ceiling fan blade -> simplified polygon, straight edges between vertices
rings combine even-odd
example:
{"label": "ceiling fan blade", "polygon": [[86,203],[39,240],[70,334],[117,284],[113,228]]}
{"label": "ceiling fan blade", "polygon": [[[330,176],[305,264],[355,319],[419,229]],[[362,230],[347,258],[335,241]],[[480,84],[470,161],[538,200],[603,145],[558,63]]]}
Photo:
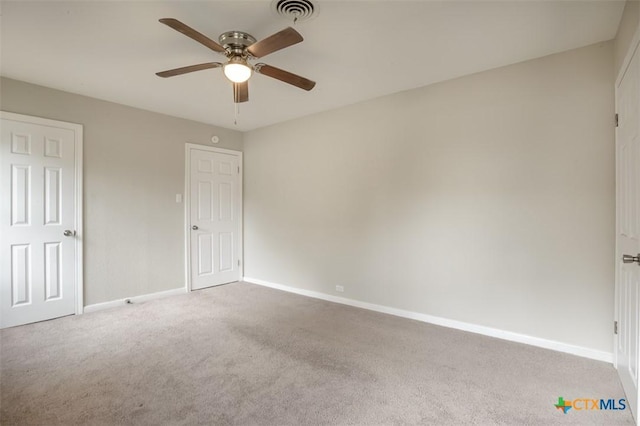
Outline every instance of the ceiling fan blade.
{"label": "ceiling fan blade", "polygon": [[246,49],[253,57],[258,58],[263,57],[269,54],[303,41],[303,37],[294,29],[289,27],[264,39],[253,44]]}
{"label": "ceiling fan blade", "polygon": [[215,68],[222,66],[222,64],[217,62],[209,62],[211,63],[206,63],[189,66],[178,68],[156,73],[160,77],[165,78],[197,71],[208,69]]}
{"label": "ceiling fan blade", "polygon": [[248,88],[248,81],[241,83],[233,83],[234,99],[234,103],[240,103],[249,101]]}
{"label": "ceiling fan blade", "polygon": [[171,18],[163,18],[158,21],[176,30],[207,47],[214,51],[221,53],[225,53],[224,47],[209,38],[183,23],[175,19]]}
{"label": "ceiling fan blade", "polygon": [[314,88],[316,84],[315,82],[295,74],[289,72],[263,63],[259,63],[254,66],[254,71],[261,74],[268,76],[308,91]]}

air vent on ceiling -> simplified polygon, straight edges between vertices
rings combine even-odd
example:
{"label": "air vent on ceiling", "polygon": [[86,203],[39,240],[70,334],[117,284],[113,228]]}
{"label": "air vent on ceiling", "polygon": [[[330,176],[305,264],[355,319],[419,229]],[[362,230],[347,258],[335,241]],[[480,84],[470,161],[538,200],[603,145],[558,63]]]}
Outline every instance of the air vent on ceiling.
{"label": "air vent on ceiling", "polygon": [[272,10],[278,15],[296,23],[299,22],[307,21],[317,16],[318,9],[310,0],[274,0],[272,3]]}

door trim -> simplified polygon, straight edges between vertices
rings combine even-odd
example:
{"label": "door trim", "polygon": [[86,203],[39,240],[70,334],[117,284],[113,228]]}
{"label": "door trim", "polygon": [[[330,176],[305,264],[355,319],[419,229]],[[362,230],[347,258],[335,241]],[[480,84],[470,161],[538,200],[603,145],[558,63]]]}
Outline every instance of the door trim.
{"label": "door trim", "polygon": [[[640,27],[638,27],[625,55],[625,58],[619,71],[615,82],[614,91],[614,104],[615,112],[617,112],[619,97],[618,88],[624,77],[631,62],[635,54],[640,55],[640,51],[637,50],[640,48]],[[620,254],[618,253],[617,240],[619,225],[617,190],[617,183],[616,185],[616,194],[615,207],[616,211],[615,218],[615,256],[614,263],[615,267],[614,282],[614,321],[619,321],[619,311],[618,300],[619,290],[618,285],[619,281],[618,274],[618,263]],[[616,369],[618,368],[617,349],[619,335],[614,333],[613,336],[613,364]],[[618,138],[618,132],[616,127],[615,136],[615,145],[617,148]],[[616,179],[618,166],[616,162]]]}
{"label": "door trim", "polygon": [[83,279],[83,171],[83,125],[79,124],[8,112],[4,111],[0,111],[0,118],[32,124],[54,127],[70,130],[74,132],[75,155],[74,168],[74,225],[76,233],[75,241],[75,269],[74,273],[75,277],[75,314],[79,315],[84,312]]}
{"label": "door trim", "polygon": [[185,143],[185,172],[184,203],[185,207],[184,222],[185,264],[185,288],[187,292],[192,292],[191,267],[191,250],[189,226],[191,212],[191,150],[200,150],[230,155],[236,156],[240,167],[239,180],[239,204],[238,221],[239,225],[238,234],[238,258],[240,262],[239,271],[239,280],[244,276],[243,243],[243,154],[241,151],[226,149],[191,143]]}
{"label": "door trim", "polygon": [[[615,221],[615,255],[614,264],[615,268],[614,297],[614,321],[620,321],[620,315],[621,307],[619,302],[621,289],[620,274],[620,264],[622,255],[618,242],[620,225],[619,194],[618,172],[619,168],[618,148],[619,144],[619,130],[616,126],[615,134],[616,166],[615,164],[616,183],[615,210],[616,208]],[[617,116],[620,99],[619,87],[629,70],[629,66],[634,58],[640,56],[640,27],[638,27],[629,45],[623,62],[616,79],[614,88],[615,100],[615,112]],[[620,377],[618,353],[618,344],[621,337],[618,333],[613,333],[613,360],[617,375]],[[630,408],[635,405],[636,412],[640,406],[637,379],[635,385],[635,401],[628,401]],[[640,424],[638,413],[631,411],[635,424]],[[638,365],[637,353],[635,359],[628,361]],[[629,76],[636,79],[640,77],[636,76]],[[625,397],[629,397],[625,391]]]}

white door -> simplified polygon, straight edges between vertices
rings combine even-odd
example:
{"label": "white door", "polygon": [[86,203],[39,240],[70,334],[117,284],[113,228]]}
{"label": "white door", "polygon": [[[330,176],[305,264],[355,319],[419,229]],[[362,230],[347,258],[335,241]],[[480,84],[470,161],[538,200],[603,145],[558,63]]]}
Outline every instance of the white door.
{"label": "white door", "polygon": [[76,313],[78,280],[76,231],[78,227],[76,165],[77,143],[82,134],[81,126],[3,112],[1,116],[0,171],[0,193],[2,197],[2,206],[0,210],[0,309],[0,324],[2,328],[55,318]]}
{"label": "white door", "polygon": [[198,289],[238,281],[240,277],[240,250],[241,204],[240,165],[241,157],[239,152],[205,149],[190,144],[187,148],[189,155],[189,209],[190,267],[191,289]]}
{"label": "white door", "polygon": [[629,404],[636,419],[638,414],[638,382],[640,323],[640,258],[640,214],[640,127],[639,123],[640,113],[640,54],[636,51],[616,89],[616,105],[619,123],[616,134],[616,207],[617,211],[616,242],[616,306],[618,326],[618,333],[615,345],[616,365]]}

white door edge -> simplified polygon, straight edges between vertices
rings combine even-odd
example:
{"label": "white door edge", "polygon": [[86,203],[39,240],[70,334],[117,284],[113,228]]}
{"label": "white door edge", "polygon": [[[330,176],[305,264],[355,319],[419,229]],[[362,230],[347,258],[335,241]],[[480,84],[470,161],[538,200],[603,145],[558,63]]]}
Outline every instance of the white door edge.
{"label": "white door edge", "polygon": [[183,226],[185,250],[185,288],[187,292],[192,292],[191,265],[191,253],[190,234],[188,230],[190,224],[191,210],[191,150],[201,150],[236,156],[238,159],[240,169],[239,178],[239,204],[238,255],[240,262],[239,276],[242,278],[244,269],[243,250],[243,153],[240,151],[209,146],[191,143],[185,143],[185,182],[183,202],[185,207],[184,214],[184,222]]}
{"label": "white door edge", "polygon": [[83,285],[83,125],[79,124],[31,116],[4,111],[0,111],[0,119],[5,119],[27,123],[66,129],[74,132],[75,153],[74,170],[75,185],[74,196],[75,225],[76,237],[74,240],[75,244],[75,315],[83,314],[84,308]]}
{"label": "white door edge", "polygon": [[[619,87],[623,80],[635,55],[640,55],[640,27],[638,27],[625,55],[624,59],[617,76],[614,87],[614,94],[615,98],[614,103],[615,111],[617,114],[619,103]],[[622,254],[620,253],[617,240],[618,236],[619,222],[618,205],[617,186],[616,189],[616,202],[615,229],[615,236],[616,242],[614,263],[616,266],[614,280],[614,321],[618,320],[620,315],[619,296],[619,269],[617,265]],[[618,370],[619,363],[618,356],[618,341],[621,335],[613,333],[613,364],[615,369]],[[636,413],[632,413],[634,417],[634,424],[640,424],[640,416]],[[616,127],[616,150],[618,141],[618,130]],[[640,396],[636,402],[636,407],[640,407]],[[617,177],[617,169],[618,165],[616,163],[616,179]]]}
{"label": "white door edge", "polygon": [[[618,87],[619,87],[636,52],[640,45],[640,27],[638,27],[626,53],[625,58],[619,71],[616,80],[614,88],[614,94],[615,98],[614,103],[614,107],[617,111],[619,99]],[[618,276],[617,278],[618,270],[616,266],[615,270],[614,283],[614,321],[618,319],[619,315],[618,296]],[[616,350],[618,342],[618,334],[613,333],[613,364],[616,369],[618,368],[617,350]],[[619,219],[616,211],[615,219],[615,236],[617,239],[617,231],[619,228]],[[614,264],[616,264],[619,260],[619,254],[616,246]],[[617,198],[616,200],[616,209],[617,211]],[[617,131],[616,133],[616,140],[617,138]]]}

